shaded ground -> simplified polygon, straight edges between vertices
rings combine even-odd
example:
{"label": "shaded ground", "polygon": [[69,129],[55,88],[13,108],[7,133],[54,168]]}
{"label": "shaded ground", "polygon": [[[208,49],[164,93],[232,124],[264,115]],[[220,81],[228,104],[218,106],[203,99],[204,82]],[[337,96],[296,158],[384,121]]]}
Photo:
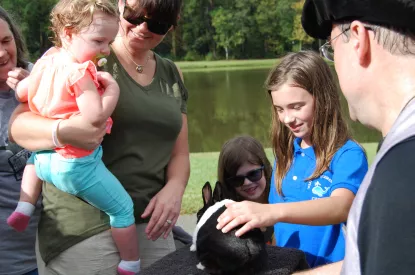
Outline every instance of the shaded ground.
{"label": "shaded ground", "polygon": [[176,225],[181,227],[191,235],[192,235],[193,232],[196,226],[196,215],[194,214],[190,214],[192,215],[180,215],[180,216],[176,224]]}

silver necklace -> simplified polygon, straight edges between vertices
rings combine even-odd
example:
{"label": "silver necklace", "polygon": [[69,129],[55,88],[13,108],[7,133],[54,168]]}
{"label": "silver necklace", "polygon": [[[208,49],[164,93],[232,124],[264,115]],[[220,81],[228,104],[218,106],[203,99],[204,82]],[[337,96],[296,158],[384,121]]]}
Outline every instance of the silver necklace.
{"label": "silver necklace", "polygon": [[136,65],[135,69],[139,74],[143,73],[144,68],[147,64],[149,61],[151,54],[152,53],[148,54],[146,61],[143,65],[137,64],[133,59],[127,48],[123,42],[123,44],[125,48],[127,53],[127,57]]}

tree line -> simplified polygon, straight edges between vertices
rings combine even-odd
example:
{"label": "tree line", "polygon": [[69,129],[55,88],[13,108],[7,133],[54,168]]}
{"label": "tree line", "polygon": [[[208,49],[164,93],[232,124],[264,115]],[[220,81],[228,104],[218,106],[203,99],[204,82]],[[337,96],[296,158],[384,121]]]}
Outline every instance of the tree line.
{"label": "tree line", "polygon": [[[183,7],[179,24],[155,50],[160,54],[175,60],[184,60],[189,61],[202,60],[272,58],[288,51],[296,51],[304,47],[316,49],[321,42],[313,39],[305,34],[301,25],[301,11],[305,0],[184,0]],[[50,40],[51,34],[49,30],[49,13],[58,0],[0,0],[0,6],[10,12],[18,23],[26,40],[31,60],[35,60],[52,45]]]}

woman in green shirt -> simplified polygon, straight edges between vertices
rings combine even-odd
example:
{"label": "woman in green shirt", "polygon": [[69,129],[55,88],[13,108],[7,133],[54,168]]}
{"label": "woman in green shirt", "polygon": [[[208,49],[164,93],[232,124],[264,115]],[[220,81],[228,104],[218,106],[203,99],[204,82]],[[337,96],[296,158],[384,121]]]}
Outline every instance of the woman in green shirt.
{"label": "woman in green shirt", "polygon": [[[120,97],[116,108],[112,116],[114,123],[111,134],[104,137],[102,144],[104,153],[103,159],[106,166],[120,181],[133,199],[135,216],[139,238],[140,256],[143,267],[147,266],[175,249],[171,231],[179,216],[182,198],[188,179],[190,170],[187,128],[187,91],[184,85],[180,71],[172,61],[162,58],[151,50],[163,40],[165,35],[177,25],[182,0],[148,0],[144,1],[132,0],[119,0],[120,24],[119,32],[113,44],[106,68],[117,81],[120,87]],[[39,226],[39,248],[41,257],[47,266],[41,274],[115,274],[119,256],[110,235],[107,216],[78,198],[62,192],[49,183],[43,183],[43,211]],[[26,105],[21,105],[14,114],[11,125],[11,136],[18,143],[29,150],[43,150],[53,148],[52,131],[56,130],[60,143],[92,150],[101,142],[105,132],[105,125],[89,125],[79,116],[61,122],[58,129],[53,129],[53,121],[30,114]]]}

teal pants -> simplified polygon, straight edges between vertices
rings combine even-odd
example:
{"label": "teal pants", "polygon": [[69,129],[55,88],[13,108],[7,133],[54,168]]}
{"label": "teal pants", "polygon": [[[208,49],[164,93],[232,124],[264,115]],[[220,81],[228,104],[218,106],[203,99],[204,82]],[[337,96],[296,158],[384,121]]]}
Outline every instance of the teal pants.
{"label": "teal pants", "polygon": [[79,158],[65,158],[54,151],[41,151],[33,153],[28,163],[34,162],[37,176],[41,179],[54,185],[59,189],[63,191],[81,198],[110,216],[110,223],[112,227],[121,228],[128,227],[134,223],[134,212],[132,199],[115,176],[107,169],[102,161],[102,149],[100,145],[93,153],[85,157]]}

